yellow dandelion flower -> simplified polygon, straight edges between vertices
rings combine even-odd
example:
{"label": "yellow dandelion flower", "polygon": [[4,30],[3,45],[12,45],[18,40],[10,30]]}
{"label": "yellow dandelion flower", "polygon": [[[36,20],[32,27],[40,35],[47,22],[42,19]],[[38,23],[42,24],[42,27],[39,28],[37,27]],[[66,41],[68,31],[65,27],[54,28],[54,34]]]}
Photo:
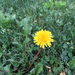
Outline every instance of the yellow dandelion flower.
{"label": "yellow dandelion flower", "polygon": [[44,48],[45,45],[46,47],[49,46],[50,47],[51,46],[51,42],[55,41],[52,39],[53,37],[50,31],[47,31],[42,29],[42,30],[39,31],[34,34],[36,35],[32,38],[34,38],[34,44],[35,42],[37,46],[40,45],[40,47]]}

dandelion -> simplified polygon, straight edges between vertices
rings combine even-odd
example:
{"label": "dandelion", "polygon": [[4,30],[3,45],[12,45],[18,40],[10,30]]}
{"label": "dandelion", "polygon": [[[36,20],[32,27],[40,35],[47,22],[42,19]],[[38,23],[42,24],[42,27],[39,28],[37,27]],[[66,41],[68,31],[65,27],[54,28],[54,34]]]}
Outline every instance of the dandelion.
{"label": "dandelion", "polygon": [[52,39],[53,37],[50,31],[47,31],[42,29],[41,31],[36,32],[34,38],[33,36],[34,40],[34,44],[35,42],[37,46],[40,45],[40,47],[44,48],[46,45],[46,47],[49,46],[50,47],[51,46],[51,42],[55,41]]}
{"label": "dandelion", "polygon": [[31,63],[28,68],[28,70],[29,70],[31,66],[40,52],[43,47],[44,49],[45,45],[46,47],[49,46],[50,47],[51,46],[51,42],[55,41],[52,39],[53,37],[50,31],[47,31],[42,29],[41,31],[36,32],[34,38],[33,36],[34,42],[35,43],[37,44],[35,45],[40,45],[41,48],[40,49],[36,55]]}

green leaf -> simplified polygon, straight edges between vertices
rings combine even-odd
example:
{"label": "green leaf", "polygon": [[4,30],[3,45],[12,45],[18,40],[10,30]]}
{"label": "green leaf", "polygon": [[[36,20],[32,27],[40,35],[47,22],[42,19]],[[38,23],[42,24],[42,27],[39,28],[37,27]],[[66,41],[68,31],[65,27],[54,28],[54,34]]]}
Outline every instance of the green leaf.
{"label": "green leaf", "polygon": [[53,64],[54,62],[54,60],[50,60],[50,64]]}
{"label": "green leaf", "polygon": [[49,0],[50,6],[53,6],[54,3],[53,0]]}
{"label": "green leaf", "polygon": [[49,8],[51,5],[52,7],[54,3],[53,0],[49,0],[49,3],[44,3],[44,7]]}
{"label": "green leaf", "polygon": [[43,65],[40,63],[38,63],[35,68],[34,71],[35,69],[35,75],[39,75],[40,72],[43,71]]}
{"label": "green leaf", "polygon": [[6,59],[3,55],[3,64],[7,63],[6,62]]}
{"label": "green leaf", "polygon": [[0,59],[3,54],[2,51],[0,54]]}
{"label": "green leaf", "polygon": [[73,55],[70,51],[68,54],[69,57],[72,57]]}
{"label": "green leaf", "polygon": [[54,72],[55,70],[54,75],[56,75],[57,71],[58,73],[61,72],[64,67],[63,66],[63,65],[58,66],[60,67],[54,67],[53,70]]}
{"label": "green leaf", "polygon": [[0,66],[0,71],[3,70],[1,64]]}
{"label": "green leaf", "polygon": [[6,60],[8,61],[15,62],[13,58],[11,59]]}
{"label": "green leaf", "polygon": [[5,19],[4,15],[0,10],[0,23],[4,23],[3,22]]}
{"label": "green leaf", "polygon": [[22,26],[23,26],[24,33],[27,35],[31,33],[30,32],[32,28],[29,23],[29,17],[25,17],[27,18],[22,19],[21,23],[20,21],[21,25]]}
{"label": "green leaf", "polygon": [[19,63],[17,62],[13,62],[14,66],[17,67],[19,66]]}
{"label": "green leaf", "polygon": [[22,45],[18,42],[16,41],[11,43],[16,44],[20,46]]}
{"label": "green leaf", "polygon": [[4,68],[6,72],[10,71],[10,66],[11,64],[8,65],[4,67]]}
{"label": "green leaf", "polygon": [[73,69],[75,66],[75,59],[72,59],[72,60],[68,62],[69,66],[72,66],[69,68]]}
{"label": "green leaf", "polygon": [[17,75],[22,75],[21,71],[20,73],[15,74]]}
{"label": "green leaf", "polygon": [[66,2],[64,1],[55,1],[55,5],[59,7],[65,6],[66,4]]}
{"label": "green leaf", "polygon": [[66,36],[63,36],[63,40],[66,40]]}
{"label": "green leaf", "polygon": [[43,3],[45,4],[43,5],[45,8],[49,8],[51,6],[47,3]]}
{"label": "green leaf", "polygon": [[68,55],[67,54],[67,51],[63,51],[62,54],[64,56]]}
{"label": "green leaf", "polygon": [[12,16],[11,14],[11,18],[12,20],[16,19],[16,14],[13,14]]}
{"label": "green leaf", "polygon": [[46,61],[50,61],[50,60],[49,56],[46,56],[45,54],[45,59]]}
{"label": "green leaf", "polygon": [[63,47],[64,48],[65,48],[66,50],[67,46],[64,42]]}

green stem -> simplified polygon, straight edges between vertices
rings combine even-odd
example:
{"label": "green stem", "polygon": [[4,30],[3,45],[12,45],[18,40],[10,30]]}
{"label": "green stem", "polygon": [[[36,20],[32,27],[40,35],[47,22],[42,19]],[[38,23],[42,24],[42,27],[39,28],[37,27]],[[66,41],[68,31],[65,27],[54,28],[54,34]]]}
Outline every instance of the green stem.
{"label": "green stem", "polygon": [[40,52],[42,48],[42,46],[36,55],[28,68],[28,71],[33,63]]}
{"label": "green stem", "polygon": [[26,42],[25,45],[24,56],[25,57],[26,53],[25,55],[26,51]]}
{"label": "green stem", "polygon": [[45,55],[45,49],[44,47],[43,56]]}
{"label": "green stem", "polygon": [[[26,48],[27,38],[28,36],[26,34],[25,44],[25,48],[24,53],[26,53]],[[24,58],[25,56],[27,54],[24,54]]]}

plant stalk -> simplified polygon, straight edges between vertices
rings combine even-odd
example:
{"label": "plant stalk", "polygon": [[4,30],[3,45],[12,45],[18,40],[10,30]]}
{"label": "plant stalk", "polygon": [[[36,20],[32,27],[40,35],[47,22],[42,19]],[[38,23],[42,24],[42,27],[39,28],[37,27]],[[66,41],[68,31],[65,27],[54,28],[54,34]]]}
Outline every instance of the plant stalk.
{"label": "plant stalk", "polygon": [[42,46],[36,55],[31,63],[28,68],[28,71],[33,63],[40,52],[42,48]]}

